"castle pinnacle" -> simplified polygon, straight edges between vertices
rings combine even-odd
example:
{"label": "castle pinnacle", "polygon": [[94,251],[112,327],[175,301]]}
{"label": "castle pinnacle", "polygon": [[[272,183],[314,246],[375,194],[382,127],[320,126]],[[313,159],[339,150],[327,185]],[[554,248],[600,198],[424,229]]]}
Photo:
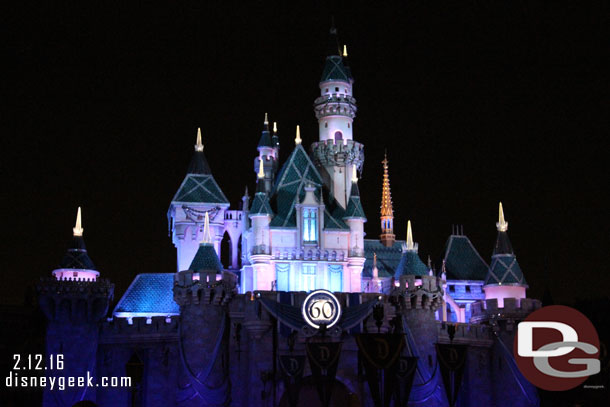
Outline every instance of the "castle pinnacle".
{"label": "castle pinnacle", "polygon": [[277,122],[273,122],[273,133],[277,133]]}
{"label": "castle pinnacle", "polygon": [[268,115],[269,114],[265,113],[264,121],[264,125],[268,126],[267,125],[269,124],[268,119]]}
{"label": "castle pinnacle", "polygon": [[343,46],[343,51],[342,55],[344,58],[348,57],[348,55],[346,45]]}
{"label": "castle pinnacle", "polygon": [[204,147],[202,143],[201,129],[199,127],[197,133],[196,145],[194,146],[196,152],[203,152]]}
{"label": "castle pinnacle", "polygon": [[78,207],[76,221],[75,226],[73,229],[73,236],[77,237],[83,236],[84,229],[82,228],[81,219],[81,207]]}
{"label": "castle pinnacle", "polygon": [[258,179],[263,179],[265,176],[263,165],[263,160],[259,160],[259,170],[257,174]]}
{"label": "castle pinnacle", "polygon": [[383,167],[382,198],[380,211],[381,217],[381,232],[380,239],[384,246],[389,247],[393,246],[395,240],[395,236],[393,230],[393,209],[390,186],[388,161],[387,154],[384,154],[384,160],[382,161]]}
{"label": "castle pinnacle", "polygon": [[300,134],[300,127],[298,124],[296,127],[296,132],[295,145],[298,145],[302,143],[302,140]]}
{"label": "castle pinnacle", "polygon": [[408,221],[407,228],[406,245],[406,249],[409,250],[413,250],[415,249],[415,245],[414,245],[412,233],[411,221],[409,219]]}
{"label": "castle pinnacle", "polygon": [[200,243],[207,244],[212,244],[212,240],[211,235],[209,224],[209,214],[206,210],[205,215],[204,226],[202,242]]}
{"label": "castle pinnacle", "polygon": [[358,181],[358,177],[357,170],[356,166],[353,166],[352,181],[353,183],[357,183]]}
{"label": "castle pinnacle", "polygon": [[508,228],[508,222],[505,221],[502,203],[500,201],[499,206],[499,219],[497,223],[496,222],[497,230],[501,232],[506,232]]}

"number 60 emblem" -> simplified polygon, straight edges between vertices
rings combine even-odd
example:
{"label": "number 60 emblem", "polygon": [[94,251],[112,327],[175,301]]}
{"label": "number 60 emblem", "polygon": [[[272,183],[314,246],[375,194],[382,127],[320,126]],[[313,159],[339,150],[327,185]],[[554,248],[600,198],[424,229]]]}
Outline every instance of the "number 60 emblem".
{"label": "number 60 emblem", "polygon": [[340,318],[341,314],[341,307],[339,302],[335,295],[329,291],[325,290],[317,290],[310,293],[306,298],[302,306],[302,314],[307,324],[316,329],[319,329],[322,324],[329,328],[336,324]]}

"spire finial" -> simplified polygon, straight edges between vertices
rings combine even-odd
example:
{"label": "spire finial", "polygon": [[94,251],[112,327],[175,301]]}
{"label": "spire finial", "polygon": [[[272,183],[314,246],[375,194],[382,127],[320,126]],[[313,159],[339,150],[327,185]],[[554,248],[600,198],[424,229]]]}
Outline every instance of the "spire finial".
{"label": "spire finial", "polygon": [[263,165],[263,157],[259,158],[259,170],[257,174],[258,179],[263,179],[265,176]]}
{"label": "spire finial", "polygon": [[344,43],[343,50],[343,55],[341,55],[345,58],[348,57],[347,49],[345,44]]}
{"label": "spire finial", "polygon": [[210,244],[212,243],[212,239],[210,230],[209,221],[209,212],[207,211],[206,210],[205,215],[204,226],[202,243],[206,244]]}
{"label": "spire finial", "polygon": [[267,125],[269,124],[268,119],[268,115],[269,114],[265,113],[264,120],[264,124]]}
{"label": "spire finial", "polygon": [[375,267],[376,269],[377,265],[377,255],[375,251],[374,253],[374,260],[373,267]]}
{"label": "spire finial", "polygon": [[497,230],[501,232],[506,232],[508,228],[508,222],[505,221],[502,203],[500,201],[499,206],[499,219],[497,223],[496,222]]}
{"label": "spire finial", "polygon": [[302,140],[300,134],[300,127],[298,124],[296,127],[296,133],[295,144],[297,145],[301,144]]}
{"label": "spire finial", "polygon": [[357,169],[356,165],[353,166],[352,181],[353,183],[357,183],[358,182],[358,178]]}
{"label": "spire finial", "polygon": [[408,222],[407,227],[406,246],[407,250],[414,250],[414,245],[412,233],[411,221],[409,219]]}
{"label": "spire finial", "polygon": [[81,214],[81,207],[78,207],[76,221],[75,226],[73,229],[73,236],[82,236],[84,231],[82,227]]}
{"label": "spire finial", "polygon": [[277,122],[273,122],[273,133],[277,133]]}
{"label": "spire finial", "polygon": [[198,127],[197,136],[195,148],[195,151],[200,152],[202,152],[204,148],[203,143],[202,145],[201,129],[199,128]]}

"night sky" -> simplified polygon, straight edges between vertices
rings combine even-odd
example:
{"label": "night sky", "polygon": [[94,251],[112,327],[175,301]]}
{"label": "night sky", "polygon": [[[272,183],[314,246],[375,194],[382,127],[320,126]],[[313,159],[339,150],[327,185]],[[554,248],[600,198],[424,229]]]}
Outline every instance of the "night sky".
{"label": "night sky", "polygon": [[291,2],[253,2],[248,6],[230,2],[145,4],[141,2],[77,2],[62,5],[22,4],[0,13],[2,36],[2,88],[3,109],[1,144],[3,227],[0,296],[2,304],[23,302],[25,288],[55,268],[69,245],[77,206],[82,206],[84,234],[90,255],[102,276],[115,282],[117,301],[137,273],[175,272],[175,250],[169,238],[166,210],[184,175],[193,151],[197,126],[202,128],[205,152],[215,178],[235,208],[247,184],[252,192],[255,184],[253,162],[265,112],[279,125],[282,161],[292,151],[295,125],[300,124],[305,146],[318,139],[317,124],[312,107],[324,61],[331,15],[335,15],[340,41],[347,44],[359,111],[354,123],[354,138],[365,145],[365,164],[360,189],[368,221],[365,228],[369,238],[378,237],[383,151],[388,150],[397,237],[403,239],[409,218],[424,261],[430,253],[437,267],[452,224],[463,224],[465,232],[488,262],[495,242],[498,200],[503,202],[512,242],[533,296],[539,298],[548,285],[556,301],[570,302],[578,298],[593,298],[608,294],[608,152],[610,7],[605,2],[590,7],[579,2],[501,1],[463,1],[437,2],[423,0],[361,6],[324,2],[304,2],[294,9]]}

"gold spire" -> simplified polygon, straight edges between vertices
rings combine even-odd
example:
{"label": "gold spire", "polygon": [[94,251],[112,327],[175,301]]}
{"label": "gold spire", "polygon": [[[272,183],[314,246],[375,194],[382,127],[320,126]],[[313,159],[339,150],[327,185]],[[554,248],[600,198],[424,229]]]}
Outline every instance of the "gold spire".
{"label": "gold spire", "polygon": [[212,239],[209,224],[209,214],[206,210],[205,215],[204,226],[202,243],[206,244],[210,244],[212,243]]}
{"label": "gold spire", "polygon": [[499,206],[499,219],[497,223],[496,222],[497,230],[501,232],[506,232],[508,228],[508,222],[505,221],[502,203],[500,201]]}
{"label": "gold spire", "polygon": [[273,122],[273,132],[276,133],[277,133],[277,122]]}
{"label": "gold spire", "polygon": [[204,148],[203,143],[202,145],[201,129],[199,128],[198,127],[197,136],[195,148],[195,151],[200,152],[202,152]]}
{"label": "gold spire", "polygon": [[343,57],[347,57],[348,55],[346,45],[344,45],[343,48]]}
{"label": "gold spire", "polygon": [[295,145],[301,144],[302,140],[300,134],[300,127],[298,124],[296,127],[296,132]]}
{"label": "gold spire", "polygon": [[353,166],[352,181],[353,183],[357,183],[358,182],[358,178],[357,169],[356,165]]}
{"label": "gold spire", "polygon": [[258,178],[261,179],[265,177],[265,175],[263,165],[263,157],[259,158],[259,170],[257,174]]}
{"label": "gold spire", "polygon": [[265,113],[264,122],[265,125],[268,125],[269,124],[268,119],[268,115],[269,114]]}
{"label": "gold spire", "polygon": [[78,207],[76,221],[75,226],[73,229],[73,236],[82,236],[84,231],[82,227],[81,220],[81,207]]}
{"label": "gold spire", "polygon": [[406,246],[406,249],[409,250],[414,250],[414,245],[412,233],[411,222],[409,219],[407,226]]}
{"label": "gold spire", "polygon": [[388,168],[388,164],[387,155],[384,155],[384,160],[382,161],[384,173],[383,174],[382,195],[381,212],[381,216],[393,217],[393,209],[391,195],[389,175]]}

